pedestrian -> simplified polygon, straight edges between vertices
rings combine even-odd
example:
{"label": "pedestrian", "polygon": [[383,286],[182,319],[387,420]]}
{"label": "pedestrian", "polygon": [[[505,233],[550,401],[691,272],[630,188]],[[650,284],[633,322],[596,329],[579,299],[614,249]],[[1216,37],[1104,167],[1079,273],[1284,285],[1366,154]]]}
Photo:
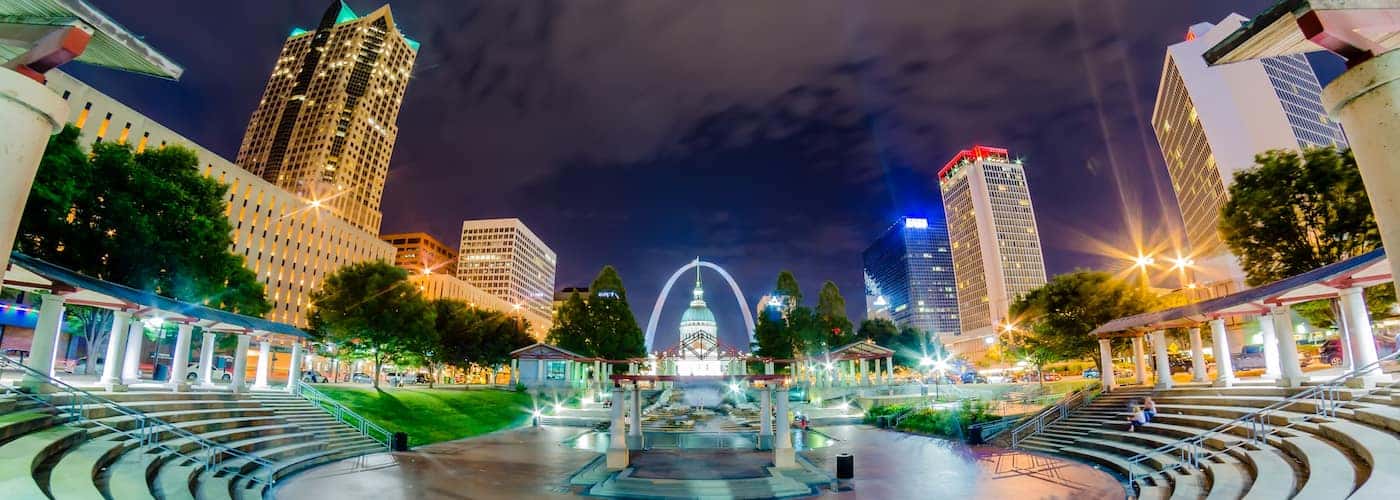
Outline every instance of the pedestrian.
{"label": "pedestrian", "polygon": [[1141,406],[1134,406],[1132,414],[1128,419],[1130,425],[1128,430],[1135,433],[1137,429],[1143,426],[1147,423],[1147,418]]}
{"label": "pedestrian", "polygon": [[1158,411],[1154,401],[1150,396],[1144,399],[1143,412],[1145,416],[1145,421],[1150,422],[1158,413]]}

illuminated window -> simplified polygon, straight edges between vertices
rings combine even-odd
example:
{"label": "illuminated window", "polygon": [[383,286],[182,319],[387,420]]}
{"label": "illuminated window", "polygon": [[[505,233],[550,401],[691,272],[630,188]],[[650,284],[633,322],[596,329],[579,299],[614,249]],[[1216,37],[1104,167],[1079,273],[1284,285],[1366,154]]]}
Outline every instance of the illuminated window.
{"label": "illuminated window", "polygon": [[110,121],[112,117],[112,113],[107,113],[102,121],[99,126],[97,133],[97,141],[100,142],[105,136],[105,134],[110,124]]}
{"label": "illuminated window", "polygon": [[118,144],[126,144],[131,128],[131,122],[127,122],[118,139]]}
{"label": "illuminated window", "polygon": [[145,132],[142,137],[137,146],[136,151],[138,153],[144,152],[149,138],[149,132]]}
{"label": "illuminated window", "polygon": [[84,128],[86,120],[92,106],[92,102],[88,102],[80,113],[76,121],[75,122],[75,126],[80,129]]}

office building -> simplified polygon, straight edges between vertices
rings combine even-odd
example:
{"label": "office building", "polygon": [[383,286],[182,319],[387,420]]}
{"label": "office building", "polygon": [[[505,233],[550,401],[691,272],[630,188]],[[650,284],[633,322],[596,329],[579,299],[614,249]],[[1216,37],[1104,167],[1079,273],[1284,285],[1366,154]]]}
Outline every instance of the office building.
{"label": "office building", "polygon": [[1217,230],[1220,214],[1235,172],[1252,167],[1255,155],[1271,149],[1298,149],[1315,146],[1348,146],[1340,125],[1330,120],[1320,102],[1321,87],[1304,55],[1289,55],[1208,68],[1201,55],[1248,20],[1233,13],[1217,24],[1201,23],[1189,27],[1184,41],[1168,46],[1152,117],[1152,125],[1162,151],[1184,224],[1187,247],[1180,251],[1196,262],[1189,277],[1204,292],[1199,299],[1224,295],[1243,288],[1243,274],[1236,258],[1229,253]]}
{"label": "office building", "polygon": [[518,218],[464,220],[461,238],[457,277],[523,309],[547,318],[552,316],[556,267],[556,254]]}
{"label": "office building", "polygon": [[419,46],[400,32],[387,5],[364,16],[357,15],[342,0],[334,0],[313,30],[292,29],[274,65],[263,94],[249,122],[235,163],[282,188],[318,203],[362,230],[378,234],[381,221],[380,203],[397,134],[397,117]]}
{"label": "office building", "polygon": [[394,246],[396,250],[393,264],[415,274],[443,274],[451,276],[455,275],[457,264],[457,250],[449,247],[427,233],[415,232],[407,233],[384,234],[379,237]]}
{"label": "office building", "polygon": [[902,326],[911,326],[950,342],[960,334],[960,327],[953,259],[946,225],[940,213],[936,218],[905,217],[895,221],[862,255],[866,282],[867,318],[885,317]]}
{"label": "office building", "polygon": [[1006,323],[1010,303],[1017,297],[1045,284],[1046,278],[1038,230],[1022,161],[1011,159],[1006,149],[976,146],[954,156],[938,173],[952,254],[961,334],[952,342],[945,342],[953,352],[966,353],[984,350],[987,337],[994,335],[999,327]]}
{"label": "office building", "polygon": [[231,252],[242,257],[247,268],[254,272],[265,287],[266,296],[274,308],[264,317],[270,320],[305,326],[310,294],[327,274],[352,263],[393,258],[395,248],[376,236],[327,213],[323,208],[272,184],[230,162],[67,74],[52,69],[48,74],[48,86],[70,103],[69,121],[82,130],[80,142],[85,145],[107,140],[129,145],[138,151],[178,144],[191,149],[199,156],[201,174],[229,185],[227,215],[233,230]]}

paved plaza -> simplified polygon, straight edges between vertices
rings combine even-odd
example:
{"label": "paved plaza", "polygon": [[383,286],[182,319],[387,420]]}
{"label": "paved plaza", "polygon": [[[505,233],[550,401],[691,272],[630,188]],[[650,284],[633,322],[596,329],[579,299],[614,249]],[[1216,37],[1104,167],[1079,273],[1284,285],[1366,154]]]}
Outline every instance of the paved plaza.
{"label": "paved plaza", "polygon": [[[314,468],[284,480],[274,496],[281,500],[323,499],[326,491],[336,491],[336,500],[360,500],[575,497],[576,493],[569,488],[569,476],[599,456],[593,452],[558,444],[588,430],[564,427],[520,428],[470,439],[421,447],[412,452],[375,454]],[[1114,478],[1091,467],[1074,462],[1021,452],[983,447],[971,448],[944,440],[856,426],[827,426],[821,430],[842,441],[832,447],[803,453],[806,458],[823,469],[834,471],[835,454],[851,451],[856,457],[853,490],[840,492],[822,491],[821,495],[844,498],[927,498],[934,487],[942,498],[1123,498],[1123,489]]]}

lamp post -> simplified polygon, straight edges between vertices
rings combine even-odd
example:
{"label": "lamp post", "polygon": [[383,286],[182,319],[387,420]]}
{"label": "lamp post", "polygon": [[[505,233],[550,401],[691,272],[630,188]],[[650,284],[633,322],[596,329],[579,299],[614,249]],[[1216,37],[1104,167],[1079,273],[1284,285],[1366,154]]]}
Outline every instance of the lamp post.
{"label": "lamp post", "polygon": [[1182,287],[1183,293],[1188,302],[1194,302],[1195,298],[1190,290],[1194,290],[1196,287],[1194,282],[1188,282],[1187,273],[1187,269],[1194,265],[1194,260],[1188,257],[1177,256],[1176,258],[1169,259],[1172,263],[1172,268],[1178,272],[1178,277],[1179,283]]}
{"label": "lamp post", "polygon": [[1150,255],[1145,255],[1141,253],[1132,259],[1133,267],[1139,268],[1140,281],[1143,291],[1147,291],[1149,288],[1149,279],[1147,269],[1156,263],[1155,258]]}

